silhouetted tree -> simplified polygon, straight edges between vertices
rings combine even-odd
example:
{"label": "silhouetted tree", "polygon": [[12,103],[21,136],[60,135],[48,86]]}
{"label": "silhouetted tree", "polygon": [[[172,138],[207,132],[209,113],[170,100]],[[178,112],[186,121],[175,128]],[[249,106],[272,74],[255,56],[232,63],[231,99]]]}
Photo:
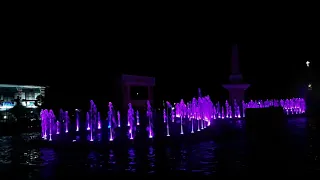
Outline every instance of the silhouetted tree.
{"label": "silhouetted tree", "polygon": [[12,108],[9,110],[9,114],[10,112],[16,119],[20,119],[24,117],[26,116],[24,115],[26,115],[28,111],[26,107],[21,104],[21,99],[18,95],[17,99],[15,99],[16,105]]}
{"label": "silhouetted tree", "polygon": [[36,100],[35,105],[39,107],[41,107],[42,106],[44,101],[44,97],[41,95],[40,95],[36,97]]}
{"label": "silhouetted tree", "polygon": [[16,119],[20,119],[25,117],[25,116],[28,112],[27,108],[20,103],[21,104],[16,104],[14,107],[9,110],[9,111]]}

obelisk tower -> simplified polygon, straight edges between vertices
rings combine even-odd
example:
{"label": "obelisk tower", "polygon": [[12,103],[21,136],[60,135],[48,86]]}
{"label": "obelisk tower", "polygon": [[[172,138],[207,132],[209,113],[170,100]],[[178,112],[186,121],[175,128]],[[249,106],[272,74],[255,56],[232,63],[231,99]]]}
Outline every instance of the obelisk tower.
{"label": "obelisk tower", "polygon": [[238,50],[237,45],[233,45],[232,47],[231,66],[231,73],[229,77],[230,84],[224,84],[223,87],[229,91],[229,102],[232,103],[235,98],[239,104],[245,97],[245,90],[250,87],[250,84],[245,83],[244,84],[242,75],[240,71],[239,63]]}

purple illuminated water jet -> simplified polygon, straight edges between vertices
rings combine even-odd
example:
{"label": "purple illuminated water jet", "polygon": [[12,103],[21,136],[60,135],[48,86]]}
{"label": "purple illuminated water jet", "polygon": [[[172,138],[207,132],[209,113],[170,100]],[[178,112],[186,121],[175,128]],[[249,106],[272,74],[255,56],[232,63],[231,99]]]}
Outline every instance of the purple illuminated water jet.
{"label": "purple illuminated water jet", "polygon": [[150,102],[151,101],[147,101],[147,112],[148,122],[148,126],[149,138],[153,138],[153,117],[152,108]]}
{"label": "purple illuminated water jet", "polygon": [[[286,115],[295,115],[304,114],[306,110],[306,104],[303,98],[282,99],[278,100],[251,100],[248,102],[243,101],[238,104],[236,100],[231,103],[227,101],[224,103],[216,102],[212,102],[209,96],[203,96],[205,97],[194,98],[188,102],[182,100],[178,103],[173,103],[174,107],[167,101],[164,106],[161,122],[163,122],[166,127],[163,135],[169,136],[192,134],[205,130],[213,121],[220,119],[237,119],[245,117],[245,110],[248,108],[259,108],[282,107]],[[59,118],[56,119],[52,110],[41,110],[40,116],[41,118],[41,135],[44,140],[51,141],[64,134],[68,134],[66,137],[72,136],[72,131],[81,131],[81,129],[85,131],[89,141],[99,141],[100,139],[101,132],[107,130],[108,141],[113,141],[116,137],[116,129],[125,128],[129,139],[134,139],[140,131],[139,125],[146,125],[147,137],[152,138],[155,136],[153,123],[154,117],[153,111],[150,102],[147,100],[147,110],[145,116],[140,117],[141,113],[138,110],[134,111],[132,105],[128,103],[128,116],[122,120],[129,126],[121,127],[120,111],[115,111],[111,101],[109,104],[107,119],[106,121],[101,121],[101,116],[97,109],[97,108],[93,101],[90,101],[90,108],[86,115],[84,127],[85,128],[80,128],[80,114],[78,110],[76,110],[74,119],[70,119],[68,111],[58,110]],[[73,141],[80,138],[73,138]]]}
{"label": "purple illuminated water jet", "polygon": [[129,136],[129,140],[130,138],[131,140],[134,139],[133,136],[134,116],[134,111],[132,107],[132,105],[130,102],[128,105],[128,118],[127,120],[129,128],[128,132]]}
{"label": "purple illuminated water jet", "polygon": [[46,140],[48,139],[49,136],[49,141],[52,141],[52,134],[54,127],[55,116],[52,110],[42,110],[40,113],[41,122],[42,134],[42,138]]}
{"label": "purple illuminated water jet", "polygon": [[65,111],[64,116],[65,114],[65,119],[64,117],[65,121],[65,133],[68,133],[69,131],[69,124],[70,120],[69,116],[68,111]]}
{"label": "purple illuminated water jet", "polygon": [[[107,118],[108,123],[109,137],[109,141],[113,141],[115,137],[114,133],[115,123],[116,125],[115,121],[114,112],[113,106],[111,102],[109,102],[108,107],[109,108],[108,113],[108,120]],[[118,119],[119,117],[118,121],[120,118],[120,114],[118,110]],[[120,120],[118,123],[118,127],[120,127]]]}
{"label": "purple illuminated water jet", "polygon": [[80,119],[79,110],[76,110],[76,131],[79,131],[80,127]]}
{"label": "purple illuminated water jet", "polygon": [[139,126],[140,124],[140,120],[139,111],[137,109],[136,114],[136,121],[137,121],[136,125]]}

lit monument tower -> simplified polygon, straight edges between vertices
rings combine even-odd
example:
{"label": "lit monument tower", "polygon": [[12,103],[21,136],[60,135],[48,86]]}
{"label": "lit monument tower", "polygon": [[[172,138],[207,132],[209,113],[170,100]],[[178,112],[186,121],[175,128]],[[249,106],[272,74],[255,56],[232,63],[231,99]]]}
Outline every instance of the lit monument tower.
{"label": "lit monument tower", "polygon": [[241,101],[244,100],[245,94],[245,90],[250,87],[250,84],[244,83],[243,80],[242,74],[241,74],[239,66],[238,51],[237,45],[233,45],[232,49],[231,66],[231,73],[229,77],[230,84],[224,84],[223,87],[229,91],[229,103],[233,103],[233,102],[235,98],[240,106],[241,106]]}

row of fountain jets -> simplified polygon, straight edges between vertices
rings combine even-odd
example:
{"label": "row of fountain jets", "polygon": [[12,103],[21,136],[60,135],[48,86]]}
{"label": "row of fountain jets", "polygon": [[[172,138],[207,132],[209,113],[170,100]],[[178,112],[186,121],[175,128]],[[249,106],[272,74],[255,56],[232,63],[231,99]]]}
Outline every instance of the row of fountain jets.
{"label": "row of fountain jets", "polygon": [[[56,118],[53,110],[44,109],[40,112],[42,132],[42,138],[51,141],[53,134],[60,135],[62,130],[64,133],[68,133],[70,128],[70,119],[68,111],[64,111],[60,108],[59,119]],[[86,129],[89,133],[89,140],[94,141],[95,134],[98,130],[102,129],[102,124],[101,117],[93,100],[90,100],[90,108],[86,115],[86,124],[85,122]],[[108,129],[109,141],[113,141],[115,137],[115,129],[121,127],[120,116],[120,111],[115,112],[114,107],[110,101],[108,107],[109,107],[108,116],[106,120],[108,125]],[[129,107],[128,111],[127,126],[129,127],[128,131],[128,135],[130,139],[134,139],[134,134],[135,126],[140,126],[140,120],[139,111],[135,112],[130,102],[128,105]],[[153,138],[153,116],[151,104],[147,100],[147,113],[148,125],[147,129],[149,138]],[[75,119],[76,127],[75,131],[80,131],[80,116],[79,111],[76,111],[76,117]]]}
{"label": "row of fountain jets", "polygon": [[[236,100],[235,100],[232,107],[227,100],[224,106],[219,103],[214,104],[208,95],[204,97],[194,98],[190,102],[186,103],[182,100],[178,103],[170,104],[170,102],[166,102],[163,111],[163,121],[166,127],[166,136],[170,136],[170,129],[174,127],[175,124],[179,124],[180,130],[180,134],[184,134],[184,130],[189,130],[190,133],[203,130],[208,126],[210,126],[212,120],[217,119],[238,118],[245,117],[245,109],[250,108],[282,107],[287,115],[302,114],[305,112],[306,108],[304,99],[300,98],[295,98],[283,100],[250,101],[246,104],[243,100],[241,109]],[[41,111],[40,116],[41,116],[42,138],[47,140],[52,141],[53,135],[58,135],[62,132],[67,133],[69,132],[70,118],[68,112],[61,109],[59,115],[59,119],[56,118],[53,111],[45,109]],[[90,104],[90,108],[86,115],[85,127],[88,132],[88,140],[94,141],[97,133],[102,129],[102,123],[100,115],[94,102],[91,99]],[[113,141],[116,136],[115,130],[121,127],[121,119],[119,110],[116,112],[111,102],[109,102],[109,106],[108,115],[106,119],[107,124],[108,136],[109,141]],[[127,134],[129,139],[133,140],[137,132],[137,128],[140,124],[140,119],[139,110],[135,111],[129,102],[128,107],[127,125],[128,129]],[[148,138],[154,138],[154,132],[153,119],[154,121],[153,111],[150,102],[147,100],[147,111],[146,115]],[[75,131],[80,131],[80,118],[79,111],[76,111],[75,126]]]}

